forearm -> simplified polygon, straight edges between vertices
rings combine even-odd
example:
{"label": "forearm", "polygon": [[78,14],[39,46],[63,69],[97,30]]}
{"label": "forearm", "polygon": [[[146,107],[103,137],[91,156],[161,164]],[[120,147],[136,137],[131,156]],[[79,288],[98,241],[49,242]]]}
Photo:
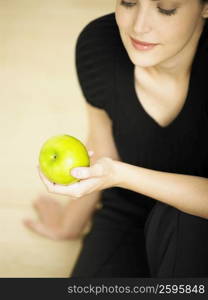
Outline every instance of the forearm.
{"label": "forearm", "polygon": [[93,213],[97,208],[99,204],[99,202],[101,191],[97,191],[82,197],[74,200],[70,200],[70,202],[66,205],[63,220],[63,228],[65,232],[67,232],[68,236],[72,238],[80,235],[84,229]]}
{"label": "forearm", "polygon": [[117,186],[123,188],[131,190],[145,195],[165,203],[178,209],[184,212],[205,218],[208,218],[208,179],[202,177],[163,172],[153,170],[135,166],[121,162],[116,162],[116,165],[118,177],[118,182]]}

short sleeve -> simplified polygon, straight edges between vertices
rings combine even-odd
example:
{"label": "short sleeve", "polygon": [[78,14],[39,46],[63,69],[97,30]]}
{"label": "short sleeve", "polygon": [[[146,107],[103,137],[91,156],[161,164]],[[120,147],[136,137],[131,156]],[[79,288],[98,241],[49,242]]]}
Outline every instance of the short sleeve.
{"label": "short sleeve", "polygon": [[118,34],[116,26],[114,13],[96,19],[92,21],[87,25],[84,28],[79,35],[77,40],[75,58],[76,56],[76,69],[79,83],[83,94],[87,102],[96,107],[106,110],[111,117],[114,98],[115,80],[115,66],[116,44],[116,39]]}

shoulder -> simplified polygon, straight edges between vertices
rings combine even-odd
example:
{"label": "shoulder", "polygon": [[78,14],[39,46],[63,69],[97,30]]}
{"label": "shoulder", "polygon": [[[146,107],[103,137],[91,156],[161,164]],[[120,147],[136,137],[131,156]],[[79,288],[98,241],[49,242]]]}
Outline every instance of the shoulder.
{"label": "shoulder", "polygon": [[80,85],[86,100],[93,105],[100,108],[103,108],[109,111],[111,109],[113,101],[114,80],[116,64],[116,58],[120,53],[122,45],[119,32],[115,19],[115,14],[113,13],[98,18],[90,22],[83,28],[78,37],[76,45],[76,68]]}
{"label": "shoulder", "polygon": [[113,13],[98,18],[93,20],[86,25],[82,30],[79,35],[77,39],[76,48],[76,63],[78,68],[83,65],[86,61],[91,64],[96,63],[102,64],[108,62],[106,66],[110,66],[110,63],[115,56],[119,54],[118,52],[121,51],[122,45],[118,28],[115,18],[115,14]]}
{"label": "shoulder", "polygon": [[105,15],[95,19],[91,21],[83,28],[78,37],[77,42],[77,46],[79,46],[88,44],[92,44],[96,42],[105,46],[110,46],[114,44],[119,43],[120,38],[118,29],[115,18],[115,13],[110,13],[112,14]]}

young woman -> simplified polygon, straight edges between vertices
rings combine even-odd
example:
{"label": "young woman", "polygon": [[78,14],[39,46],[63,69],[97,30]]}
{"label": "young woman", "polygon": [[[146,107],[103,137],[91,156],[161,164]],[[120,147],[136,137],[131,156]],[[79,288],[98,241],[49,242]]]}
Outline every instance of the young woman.
{"label": "young woman", "polygon": [[[77,73],[89,113],[90,131],[87,147],[93,150],[92,165],[88,168],[77,168],[72,171],[72,175],[81,179],[79,183],[67,186],[54,185],[39,173],[49,192],[67,195],[74,199],[66,208],[59,207],[57,203],[40,201],[36,205],[42,220],[37,223],[27,220],[26,225],[37,232],[52,238],[76,238],[92,216],[92,227],[84,237],[82,250],[70,276],[77,277],[87,276],[96,277],[208,277],[208,142],[208,94],[206,81],[208,73],[208,37],[206,20],[208,16],[208,1],[198,0],[117,0],[115,13],[101,17],[89,23],[81,32],[77,42],[76,53]],[[96,207],[99,202],[103,205],[100,209]]]}

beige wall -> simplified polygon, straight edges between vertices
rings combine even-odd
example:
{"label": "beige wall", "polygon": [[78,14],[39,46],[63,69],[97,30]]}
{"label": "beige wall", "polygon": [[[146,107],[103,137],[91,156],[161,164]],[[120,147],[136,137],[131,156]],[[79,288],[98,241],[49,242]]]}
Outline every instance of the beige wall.
{"label": "beige wall", "polygon": [[0,135],[1,139],[0,156],[0,193],[0,277],[67,277],[75,261],[81,246],[81,240],[73,241],[56,242],[40,236],[26,229],[22,223],[24,217],[37,217],[31,203],[40,195],[46,195],[62,201],[67,201],[67,197],[48,194],[39,177],[36,169],[38,156],[40,147],[44,140],[55,134],[66,133],[73,135],[85,142],[87,134],[88,126],[84,102],[76,78],[74,62],[74,48],[77,35],[85,24],[92,19],[110,12],[114,10],[115,0],[0,0],[0,122]]}

